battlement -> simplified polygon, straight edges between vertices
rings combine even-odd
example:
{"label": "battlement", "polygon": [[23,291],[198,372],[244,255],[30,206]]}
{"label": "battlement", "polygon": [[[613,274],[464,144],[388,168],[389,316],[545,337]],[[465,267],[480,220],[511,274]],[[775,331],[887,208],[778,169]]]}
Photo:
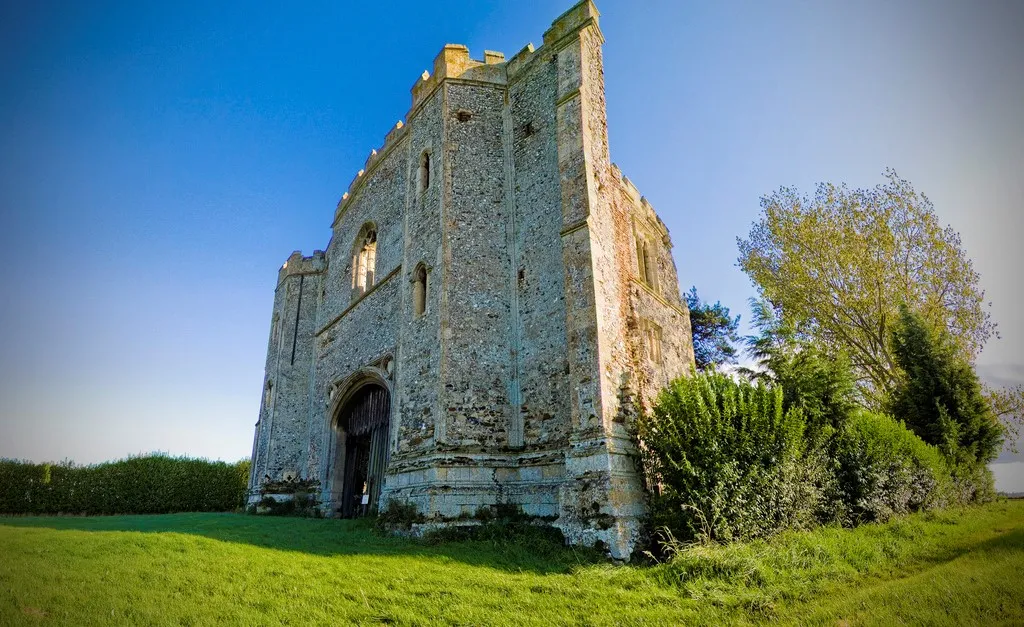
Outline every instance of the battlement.
{"label": "battlement", "polygon": [[556,43],[568,35],[587,26],[592,24],[599,29],[598,20],[600,14],[592,0],[582,0],[552,21],[552,25],[544,34],[543,42],[545,46]]}
{"label": "battlement", "polygon": [[433,71],[424,71],[411,88],[412,104],[404,119],[398,121],[387,134],[381,147],[372,149],[366,160],[362,169],[358,171],[336,206],[335,217],[336,221],[361,184],[364,176],[368,174],[379,160],[405,135],[405,127],[418,108],[444,81],[451,79],[505,85],[533,59],[538,51],[553,46],[584,27],[593,26],[600,32],[598,24],[599,13],[592,0],[582,0],[554,20],[551,26],[543,35],[543,45],[541,49],[535,49],[532,43],[526,45],[510,59],[506,60],[504,53],[490,50],[484,51],[482,60],[471,58],[469,49],[463,44],[446,44],[436,56],[432,66]]}
{"label": "battlement", "polygon": [[614,162],[611,166],[611,171],[614,178],[634,206],[642,209],[642,214],[651,225],[656,227],[665,241],[666,245],[671,246],[670,236],[666,226],[646,197],[642,195],[636,186],[627,176],[623,174],[618,166]]}
{"label": "battlement", "polygon": [[315,250],[312,255],[307,257],[302,255],[301,251],[295,250],[291,254],[280,268],[278,282],[289,276],[304,274],[313,274],[323,272],[326,267],[326,259],[325,252],[321,250]]}
{"label": "battlement", "polygon": [[433,73],[424,71],[411,89],[413,110],[447,78],[456,78],[501,84],[506,83],[506,74],[504,66],[505,57],[504,53],[485,50],[483,60],[472,59],[466,46],[459,44],[446,44],[435,58],[433,64]]}

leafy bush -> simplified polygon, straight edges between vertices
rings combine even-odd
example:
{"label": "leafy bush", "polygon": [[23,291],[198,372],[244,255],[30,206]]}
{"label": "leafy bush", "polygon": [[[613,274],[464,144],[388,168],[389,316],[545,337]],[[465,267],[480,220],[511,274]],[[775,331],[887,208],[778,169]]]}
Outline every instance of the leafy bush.
{"label": "leafy bush", "polygon": [[76,466],[70,462],[58,464],[36,464],[11,460],[0,460],[0,514],[133,514],[193,511],[227,511],[241,507],[247,488],[250,461],[246,460],[234,464],[160,455],[149,455],[89,466]]}
{"label": "leafy bush", "polygon": [[994,483],[994,477],[987,465],[979,464],[962,464],[952,468],[952,498],[961,503],[980,503],[989,502],[995,499],[997,495]]}
{"label": "leafy bush", "polygon": [[798,409],[784,411],[781,388],[735,381],[721,374],[711,373],[678,379],[660,394],[652,412],[638,419],[638,432],[647,475],[655,485],[650,514],[655,527],[665,527],[681,539],[725,540],[763,536],[785,528],[803,527],[815,522],[824,502],[824,489],[830,480],[821,456],[805,447],[803,413]]}
{"label": "leafy bush", "polygon": [[896,515],[943,505],[951,496],[950,473],[942,454],[934,447],[929,445],[896,420],[886,415],[863,411],[854,414],[835,440],[833,454],[840,498],[845,508],[847,522],[884,521]]}

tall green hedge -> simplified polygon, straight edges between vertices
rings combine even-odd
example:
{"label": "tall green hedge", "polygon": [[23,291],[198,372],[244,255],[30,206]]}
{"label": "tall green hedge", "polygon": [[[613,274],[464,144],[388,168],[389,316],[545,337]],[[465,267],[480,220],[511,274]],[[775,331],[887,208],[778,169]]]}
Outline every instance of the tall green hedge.
{"label": "tall green hedge", "polygon": [[164,455],[148,455],[95,465],[77,466],[70,463],[40,464],[0,459],[0,514],[140,514],[191,511],[229,511],[242,506],[247,487],[249,468],[249,460],[232,464]]}

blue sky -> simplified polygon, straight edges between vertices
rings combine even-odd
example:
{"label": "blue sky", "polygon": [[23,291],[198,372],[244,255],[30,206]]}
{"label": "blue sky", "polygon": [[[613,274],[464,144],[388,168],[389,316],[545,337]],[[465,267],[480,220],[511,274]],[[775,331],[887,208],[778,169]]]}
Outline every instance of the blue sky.
{"label": "blue sky", "polygon": [[[540,36],[569,0],[499,3],[436,1],[411,3],[230,3],[180,2],[161,5],[121,2],[3,4],[0,13],[0,291],[0,457],[93,462],[154,450],[232,460],[248,456],[257,412],[276,270],[291,251],[326,247],[334,206],[369,153],[410,106],[409,88],[445,42],[465,43],[477,58],[488,48],[512,54]],[[753,288],[736,266],[736,241],[757,217],[759,197],[785,184],[811,192],[818,180],[873,187],[891,166],[932,199],[940,219],[956,228],[975,263],[1002,335],[979,358],[979,371],[992,381],[1024,381],[1020,236],[1024,233],[1024,7],[1014,0],[817,3],[641,2],[601,1],[611,156],[657,208],[673,235],[680,282],[745,314]]]}

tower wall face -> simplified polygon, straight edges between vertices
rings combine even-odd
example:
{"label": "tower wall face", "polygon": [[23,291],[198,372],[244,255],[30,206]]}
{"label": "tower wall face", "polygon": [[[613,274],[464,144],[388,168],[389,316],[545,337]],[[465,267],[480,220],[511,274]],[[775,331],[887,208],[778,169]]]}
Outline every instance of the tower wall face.
{"label": "tower wall face", "polygon": [[260,415],[256,427],[251,485],[268,477],[275,479],[300,477],[307,474],[307,439],[311,417],[309,404],[314,354],[312,338],[317,321],[319,295],[324,264],[323,252],[319,252],[307,259],[297,252],[292,254],[279,272],[278,284],[275,293]]}
{"label": "tower wall face", "polygon": [[[538,50],[529,46],[509,60],[490,52],[476,62],[462,46],[446,45],[427,74],[413,86],[413,108],[370,156],[338,206],[327,252],[290,258],[279,283],[273,319],[300,321],[283,367],[281,333],[290,329],[275,322],[266,366],[273,399],[262,408],[254,446],[253,501],[266,477],[277,482],[289,471],[320,482],[322,503],[334,509],[339,503],[345,434],[337,419],[344,399],[367,381],[388,388],[391,400],[389,455],[380,502],[408,501],[439,522],[502,502],[519,505],[527,514],[550,517],[574,543],[604,542],[615,557],[628,557],[643,514],[643,495],[630,436],[633,418],[669,379],[686,374],[693,364],[688,313],[680,297],[668,233],[652,209],[608,158],[600,30],[594,5],[586,0],[556,19]],[[373,277],[360,289],[358,279],[366,277],[360,251],[372,231]],[[413,297],[417,289],[426,292],[423,306]]]}

